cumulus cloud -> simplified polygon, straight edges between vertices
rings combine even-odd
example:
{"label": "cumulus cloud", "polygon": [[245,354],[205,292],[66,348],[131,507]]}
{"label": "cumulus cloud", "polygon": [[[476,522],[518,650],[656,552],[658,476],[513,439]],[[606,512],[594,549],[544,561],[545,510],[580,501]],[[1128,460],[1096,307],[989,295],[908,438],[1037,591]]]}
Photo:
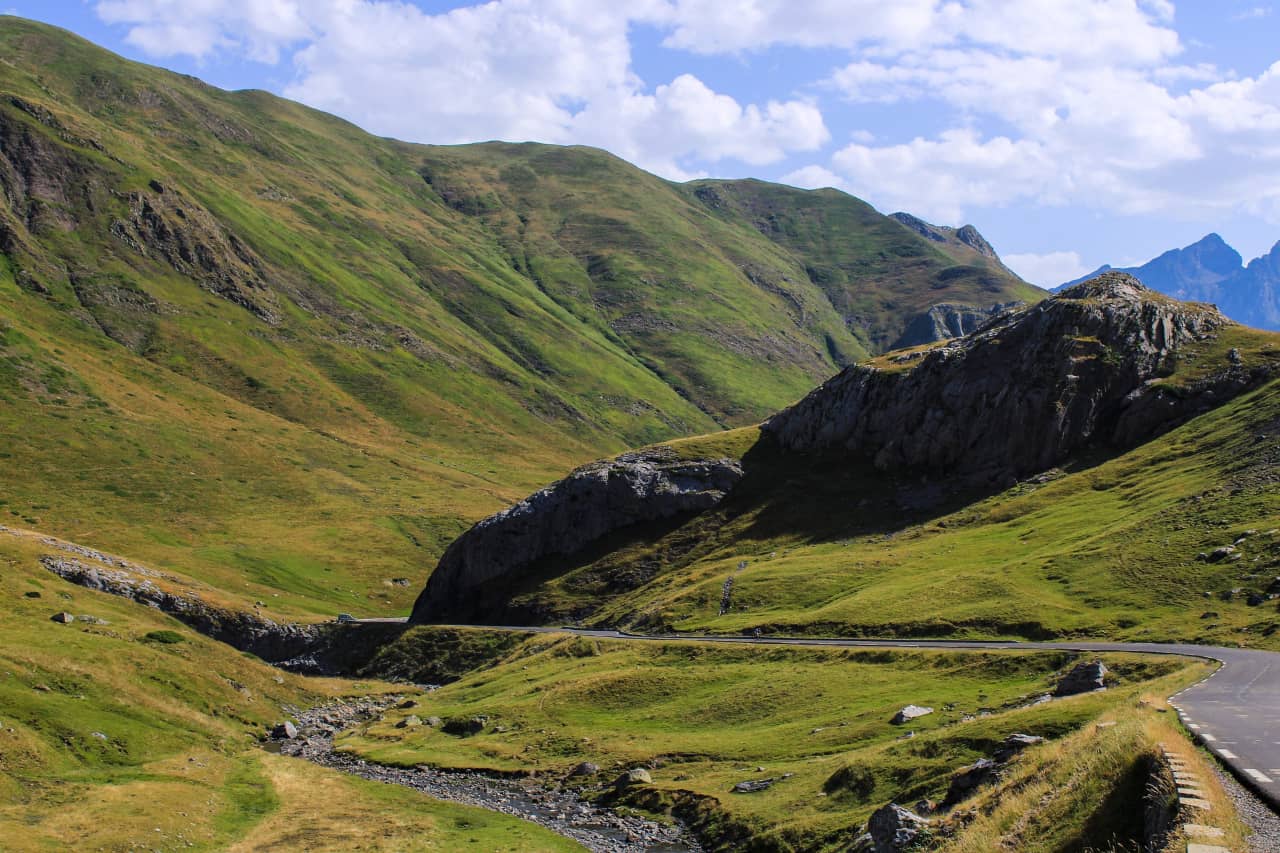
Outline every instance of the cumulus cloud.
{"label": "cumulus cloud", "polygon": [[1006,265],[1026,281],[1047,289],[1052,288],[1085,275],[1095,269],[1085,265],[1077,251],[1057,251],[1042,254],[1028,253],[1003,254],[1002,259]]}
{"label": "cumulus cloud", "polygon": [[414,140],[444,143],[500,139],[600,145],[668,177],[682,178],[697,174],[689,165],[734,160],[755,166],[775,162],[794,152],[816,150],[830,138],[820,110],[811,100],[797,99],[743,104],[686,73],[652,88],[633,73],[628,28],[635,21],[662,22],[671,12],[664,0],[638,0],[624,6],[581,0],[500,0],[432,15],[413,5],[392,0],[101,0],[96,7],[104,21],[129,25],[127,40],[152,54],[204,56],[235,50],[269,63],[290,52],[296,77],[283,91],[287,96],[345,116],[376,133]]}
{"label": "cumulus cloud", "polygon": [[903,207],[958,224],[967,208],[1017,203],[1072,204],[1137,213],[1159,213],[1206,217],[1246,208],[1273,220],[1280,205],[1280,161],[1275,141],[1280,119],[1280,66],[1243,80],[1209,64],[1179,65],[1180,43],[1172,25],[1174,7],[1170,3],[1118,0],[1084,3],[1047,0],[1015,4],[971,0],[952,9],[948,34],[922,46],[895,47],[888,39],[850,46],[854,60],[834,70],[823,84],[852,104],[935,103],[953,126],[933,137],[874,145],[858,142],[838,150],[824,166],[835,172],[849,190],[885,207]]}
{"label": "cumulus cloud", "polygon": [[[581,0],[496,0],[433,14],[402,0],[96,0],[102,20],[126,27],[129,41],[154,55],[240,55],[293,68],[284,94],[349,118],[378,133],[421,141],[460,142],[495,138],[599,145],[667,177],[684,178],[725,169],[726,161],[757,168],[789,160],[789,183],[838,186],[886,208],[902,208],[957,225],[976,206],[1056,204],[1204,217],[1241,209],[1280,223],[1280,68],[1245,78],[1206,63],[1185,63],[1170,0],[799,0],[635,0],[626,4]],[[670,50],[736,58],[776,47],[836,51],[836,67],[801,93],[753,104],[689,74],[641,81],[633,64],[631,29],[655,27]],[[896,135],[893,120],[848,135],[832,150],[824,109],[926,115],[941,130]],[[808,164],[794,158],[818,150]]]}

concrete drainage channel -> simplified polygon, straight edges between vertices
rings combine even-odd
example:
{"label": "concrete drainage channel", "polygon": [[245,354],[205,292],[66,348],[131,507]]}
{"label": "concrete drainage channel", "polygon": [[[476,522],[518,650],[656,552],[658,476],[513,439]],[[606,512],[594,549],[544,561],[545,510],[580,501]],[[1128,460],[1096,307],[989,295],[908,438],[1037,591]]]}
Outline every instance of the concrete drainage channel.
{"label": "concrete drainage channel", "polygon": [[[1165,762],[1170,768],[1177,787],[1178,814],[1208,813],[1213,805],[1206,799],[1200,778],[1188,769],[1189,765],[1185,758],[1162,743],[1161,748]],[[1229,849],[1212,842],[1223,840],[1224,830],[1194,822],[1184,822],[1181,828],[1188,839],[1186,853],[1232,853]]]}

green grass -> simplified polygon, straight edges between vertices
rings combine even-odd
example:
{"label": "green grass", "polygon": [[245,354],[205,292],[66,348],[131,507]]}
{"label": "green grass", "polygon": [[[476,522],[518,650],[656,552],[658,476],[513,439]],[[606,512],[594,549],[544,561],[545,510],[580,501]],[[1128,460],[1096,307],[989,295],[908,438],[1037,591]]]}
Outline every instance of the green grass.
{"label": "green grass", "polygon": [[[389,691],[387,683],[306,679],[284,673],[192,632],[150,608],[66,584],[39,565],[38,556],[52,550],[33,538],[0,531],[0,594],[7,614],[0,624],[0,834],[6,850],[123,849],[133,846],[196,850],[263,849],[276,842],[292,848],[350,850],[354,841],[374,850],[576,850],[581,848],[542,829],[492,812],[436,802],[408,790],[393,791],[296,760],[269,755],[256,745],[256,738],[286,715],[283,708],[305,706],[334,696]],[[49,616],[65,609],[78,617],[71,625],[52,623]]]}
{"label": "green grass", "polygon": [[[989,753],[1004,736],[1017,731],[1059,739],[1113,709],[1128,706],[1145,690],[1171,691],[1208,671],[1205,663],[1108,656],[1115,680],[1110,691],[1021,708],[1051,688],[1073,654],[953,653],[709,646],[691,642],[629,643],[578,638],[536,637],[499,662],[422,698],[414,708],[397,711],[364,731],[341,737],[338,747],[384,763],[536,772],[556,779],[582,760],[600,764],[604,783],[628,767],[651,766],[657,795],[636,798],[651,808],[697,800],[716,814],[708,819],[726,833],[747,830],[761,849],[836,849],[849,842],[869,813],[890,799],[906,803],[925,797],[941,800],[953,771]],[[488,718],[483,732],[469,736],[429,728],[395,729],[396,719],[409,713],[452,719]],[[908,702],[932,706],[937,711],[906,726],[890,725],[891,715]],[[730,793],[737,781],[794,774],[759,795]]]}

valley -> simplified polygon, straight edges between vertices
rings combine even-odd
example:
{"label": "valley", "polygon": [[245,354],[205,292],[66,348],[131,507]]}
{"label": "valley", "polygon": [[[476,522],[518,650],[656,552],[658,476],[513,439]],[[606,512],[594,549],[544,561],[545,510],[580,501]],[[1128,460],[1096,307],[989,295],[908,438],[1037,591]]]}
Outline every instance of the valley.
{"label": "valley", "polygon": [[880,211],[849,193],[742,179],[664,180],[600,149],[535,143],[414,144],[372,135],[336,117],[258,90],[230,91],[121,57],[53,27],[0,16],[0,596],[0,848],[208,850],[988,851],[1185,850],[1199,826],[1231,850],[1268,849],[1214,776],[1219,762],[1274,805],[1280,762],[1266,743],[1280,650],[1280,334],[1239,324],[1208,302],[1178,301],[1124,272],[1107,271],[1051,295],[1019,279],[978,231]]}

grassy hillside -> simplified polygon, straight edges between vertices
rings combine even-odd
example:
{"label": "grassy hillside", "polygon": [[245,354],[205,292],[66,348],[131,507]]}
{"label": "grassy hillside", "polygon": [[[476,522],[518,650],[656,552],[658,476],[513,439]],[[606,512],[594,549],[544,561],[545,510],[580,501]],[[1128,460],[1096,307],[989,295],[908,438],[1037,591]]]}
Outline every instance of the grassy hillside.
{"label": "grassy hillside", "polygon": [[7,474],[0,478],[0,510],[26,524],[152,560],[257,600],[279,593],[282,613],[403,612],[413,590],[390,582],[409,575],[415,588],[446,542],[472,522],[578,463],[635,445],[756,421],[898,331],[918,308],[937,300],[1033,298],[1038,292],[1009,276],[978,278],[925,241],[852,197],[746,183],[674,185],[596,150],[535,145],[415,146],[373,137],[342,121],[262,92],[224,92],[183,76],[125,61],[63,31],[5,16],[0,21],[0,442]]}
{"label": "grassy hillside", "polygon": [[[255,743],[266,727],[287,718],[286,706],[303,707],[333,696],[389,691],[392,685],[303,678],[287,674],[193,632],[149,608],[66,584],[40,566],[38,556],[50,550],[35,538],[0,530],[0,596],[6,608],[0,631],[0,832],[5,850],[126,849],[262,850],[281,843],[284,849],[337,850],[419,850],[578,850],[577,846],[535,826],[487,811],[436,802],[413,792],[365,782],[298,760],[269,755]],[[70,611],[77,621],[63,626],[49,620],[58,611]],[[376,818],[378,832],[366,830]]]}
{"label": "grassy hillside", "polygon": [[[906,509],[898,502],[919,484],[846,459],[783,455],[758,442],[756,430],[741,430],[673,443],[686,455],[742,453],[749,476],[724,505],[654,540],[641,531],[621,534],[576,561],[532,580],[512,594],[520,612],[552,613],[550,620],[586,613],[585,623],[733,632],[758,628],[767,632],[881,636],[1016,637],[1110,637],[1145,641],[1184,640],[1280,648],[1280,610],[1263,595],[1280,571],[1280,492],[1277,488],[1280,383],[1273,382],[1119,457],[1091,454],[995,495],[957,494],[932,510]],[[655,570],[657,577],[636,589],[617,591],[635,564]],[[1216,563],[1197,556],[1235,542],[1236,553]],[[1168,377],[1170,383],[1195,381],[1198,362],[1189,362],[1189,374]],[[725,584],[732,577],[730,607],[721,614]]]}
{"label": "grassy hillside", "polygon": [[[1107,849],[1113,833],[1133,830],[1115,806],[1141,796],[1140,762],[1155,749],[1151,733],[1159,714],[1133,710],[1139,696],[1171,692],[1208,672],[1204,662],[1108,657],[1114,678],[1111,690],[1029,706],[1073,660],[1071,654],[949,653],[778,648],[731,648],[680,642],[642,644],[542,636],[528,641],[498,664],[423,697],[416,708],[393,712],[382,721],[339,739],[339,748],[385,763],[536,771],[560,779],[581,761],[601,766],[600,779],[579,781],[596,795],[628,767],[649,767],[654,782],[622,800],[691,817],[720,850],[848,850],[872,811],[887,802],[942,801],[953,771],[991,753],[1013,731],[1040,735],[1052,742],[1020,759],[1017,775],[1049,778],[1088,768],[1038,800],[1037,810],[1060,817],[1022,828],[1018,850]],[[466,737],[437,728],[396,729],[395,722],[410,713],[446,720],[487,716],[483,731]],[[900,727],[889,723],[894,713],[909,702],[929,706],[936,712]],[[986,826],[981,836],[990,846],[968,844],[970,849],[997,849],[1010,827]],[[737,782],[774,778],[774,787],[758,793],[732,793]],[[1124,722],[1124,728],[1079,731],[1099,718]],[[1165,737],[1179,737],[1165,724]]]}

